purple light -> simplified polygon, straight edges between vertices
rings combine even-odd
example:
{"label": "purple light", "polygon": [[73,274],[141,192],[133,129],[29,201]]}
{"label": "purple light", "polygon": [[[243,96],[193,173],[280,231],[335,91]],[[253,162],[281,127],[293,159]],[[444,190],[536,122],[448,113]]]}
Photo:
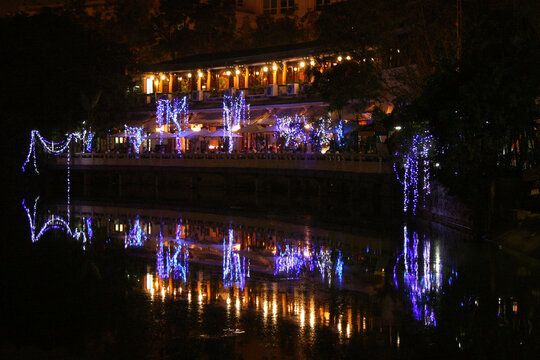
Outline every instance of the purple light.
{"label": "purple light", "polygon": [[233,245],[234,237],[234,230],[229,228],[228,239],[223,239],[223,282],[225,287],[233,286],[236,282],[242,290],[243,288],[244,290],[246,277],[249,276],[249,262],[246,268],[246,261],[245,257],[241,257],[238,253],[234,251]]}
{"label": "purple light", "polygon": [[410,145],[402,156],[403,169],[404,169],[403,181],[401,181],[395,164],[394,165],[394,170],[398,179],[403,186],[403,211],[406,212],[410,210],[415,216],[420,197],[420,192],[422,195],[422,203],[425,208],[426,202],[426,196],[431,195],[431,161],[429,156],[434,147],[434,137],[427,132],[422,134],[413,136],[412,141]]}
{"label": "purple light", "polygon": [[223,138],[224,142],[228,141],[228,152],[232,154],[233,148],[233,133],[234,129],[246,125],[246,116],[249,120],[250,105],[246,105],[243,92],[239,92],[241,93],[236,97],[224,95],[223,100],[223,123],[225,136]]}

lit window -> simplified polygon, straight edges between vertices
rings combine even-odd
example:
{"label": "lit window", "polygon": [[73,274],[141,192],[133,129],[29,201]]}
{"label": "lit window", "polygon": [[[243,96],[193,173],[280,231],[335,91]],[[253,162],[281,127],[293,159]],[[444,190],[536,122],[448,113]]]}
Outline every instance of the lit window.
{"label": "lit window", "polygon": [[123,232],[124,230],[124,226],[123,224],[115,223],[115,231],[118,232]]}
{"label": "lit window", "polygon": [[264,0],[263,3],[263,13],[266,14],[277,14],[277,0]]}

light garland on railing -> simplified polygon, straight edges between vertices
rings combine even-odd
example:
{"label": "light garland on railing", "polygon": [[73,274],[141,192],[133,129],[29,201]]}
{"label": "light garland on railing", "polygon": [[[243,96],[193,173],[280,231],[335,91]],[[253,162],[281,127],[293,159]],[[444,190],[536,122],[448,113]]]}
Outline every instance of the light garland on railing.
{"label": "light garland on railing", "polygon": [[29,149],[26,159],[22,166],[22,171],[25,172],[26,166],[30,161],[31,156],[33,159],[34,169],[37,174],[39,174],[36,158],[36,141],[40,143],[45,151],[49,154],[57,156],[67,151],[69,153],[70,146],[73,141],[81,141],[83,145],[83,149],[88,149],[88,146],[91,146],[93,135],[92,131],[74,132],[66,135],[66,137],[63,141],[56,143],[55,142],[46,140],[37,130],[32,130],[31,135]]}
{"label": "light garland on railing", "polygon": [[224,142],[228,139],[228,153],[233,153],[233,132],[246,124],[246,116],[249,120],[250,104],[246,105],[245,99],[241,91],[237,97],[224,95],[223,100],[223,118],[224,136],[223,138]]}
{"label": "light garland on railing", "polygon": [[[92,222],[90,218],[83,219],[83,229],[71,228],[69,221],[58,215],[52,214],[45,220],[38,232],[36,225],[36,210],[39,197],[35,199],[32,213],[26,205],[25,200],[22,201],[22,205],[27,215],[29,221],[31,240],[33,243],[38,241],[44,234],[50,230],[55,229],[63,230],[66,234],[72,238],[82,242],[83,246],[92,238],[93,234],[91,227],[87,225]],[[86,222],[86,230],[85,232],[84,225]]]}
{"label": "light garland on railing", "polygon": [[402,181],[394,164],[394,168],[396,175],[403,187],[403,212],[411,211],[415,216],[421,196],[424,207],[426,204],[426,196],[431,195],[431,166],[430,153],[434,147],[434,137],[427,132],[422,134],[413,136],[411,143],[402,156],[402,164],[404,171]]}

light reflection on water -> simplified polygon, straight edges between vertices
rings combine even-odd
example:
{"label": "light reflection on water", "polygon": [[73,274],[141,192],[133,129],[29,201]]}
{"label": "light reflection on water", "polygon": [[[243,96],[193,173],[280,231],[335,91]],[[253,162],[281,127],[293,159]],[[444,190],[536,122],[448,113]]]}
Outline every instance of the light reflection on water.
{"label": "light reflection on water", "polygon": [[[143,213],[128,217],[116,217],[104,214],[97,215],[75,209],[72,211],[74,228],[68,234],[84,232],[89,242],[96,229],[105,227],[110,241],[120,241],[126,249],[139,249],[155,259],[142,278],[141,288],[145,289],[153,301],[177,300],[188,302],[188,308],[200,312],[209,304],[221,304],[227,310],[228,324],[235,329],[241,329],[240,320],[246,312],[256,312],[268,330],[276,332],[281,320],[291,321],[297,326],[303,342],[313,341],[316,328],[329,327],[338,334],[341,340],[370,331],[385,332],[386,342],[393,343],[392,326],[384,324],[382,320],[365,301],[366,294],[357,291],[342,293],[339,289],[355,289],[355,280],[343,273],[350,273],[350,266],[357,266],[373,249],[381,246],[371,242],[364,247],[355,247],[345,252],[332,239],[317,235],[317,230],[307,226],[301,228],[305,233],[297,235],[283,234],[276,230],[272,234],[242,230],[242,224],[230,223],[228,228],[222,224],[208,223],[193,220],[182,214],[174,218],[157,220]],[[369,271],[381,273],[382,263]],[[36,219],[34,214],[30,223],[33,230]],[[378,276],[378,282],[381,286],[385,278]],[[216,276],[215,268],[220,268],[221,276]]]}
{"label": "light reflection on water", "polygon": [[[448,250],[439,238],[427,235],[404,225],[400,242],[387,238],[373,238],[357,235],[339,238],[335,234],[308,226],[297,226],[290,233],[282,229],[294,228],[292,224],[281,228],[271,221],[260,219],[254,223],[225,216],[170,211],[166,213],[153,210],[134,210],[129,208],[74,206],[69,222],[62,212],[42,214],[36,210],[37,202],[32,209],[23,203],[29,221],[31,241],[35,242],[52,229],[60,230],[89,246],[98,233],[116,242],[146,261],[148,270],[138,275],[141,281],[140,287],[145,290],[153,304],[179,302],[188,304],[186,311],[201,319],[211,306],[221,306],[226,315],[221,336],[252,336],[259,335],[246,320],[253,314],[262,325],[264,341],[272,343],[285,322],[294,324],[300,343],[309,344],[316,341],[317,333],[322,328],[330,329],[344,343],[361,335],[396,349],[403,346],[405,337],[400,332],[399,313],[403,308],[410,309],[413,319],[425,327],[434,329],[441,326],[439,305],[444,294],[458,278],[458,271],[448,263]],[[507,312],[505,299],[500,298],[496,316],[503,321],[518,314],[518,302],[512,298]],[[378,294],[387,286],[396,287],[407,303],[401,304],[399,299]],[[460,302],[462,308],[479,307],[478,297],[469,297]],[[464,337],[456,334],[456,345],[460,350],[465,342]],[[203,326],[196,331],[199,337],[210,336]],[[389,268],[387,280],[385,268]]]}

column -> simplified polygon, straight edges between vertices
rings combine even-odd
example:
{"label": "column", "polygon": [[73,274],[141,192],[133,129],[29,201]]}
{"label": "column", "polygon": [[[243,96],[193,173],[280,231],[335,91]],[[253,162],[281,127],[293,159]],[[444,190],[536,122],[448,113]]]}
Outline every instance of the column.
{"label": "column", "polygon": [[201,91],[202,85],[202,74],[199,70],[197,73],[197,90],[200,91]]}
{"label": "column", "polygon": [[282,84],[285,85],[287,84],[287,64],[284,60],[283,62],[282,77]]}
{"label": "column", "polygon": [[248,67],[245,67],[244,80],[244,88],[249,88],[249,72]]}
{"label": "column", "polygon": [[232,86],[236,89],[240,88],[239,87],[239,71],[236,67],[234,75],[234,86]]}
{"label": "column", "polygon": [[272,66],[273,75],[272,80],[272,84],[273,84],[277,85],[277,67],[276,63],[273,63]]}
{"label": "column", "polygon": [[206,90],[210,91],[211,89],[211,81],[212,77],[211,77],[212,75],[210,70],[207,70],[206,89]]}
{"label": "column", "polygon": [[174,85],[173,80],[174,80],[173,75],[171,72],[169,75],[169,87],[168,92],[171,93],[173,92],[173,83]]}

